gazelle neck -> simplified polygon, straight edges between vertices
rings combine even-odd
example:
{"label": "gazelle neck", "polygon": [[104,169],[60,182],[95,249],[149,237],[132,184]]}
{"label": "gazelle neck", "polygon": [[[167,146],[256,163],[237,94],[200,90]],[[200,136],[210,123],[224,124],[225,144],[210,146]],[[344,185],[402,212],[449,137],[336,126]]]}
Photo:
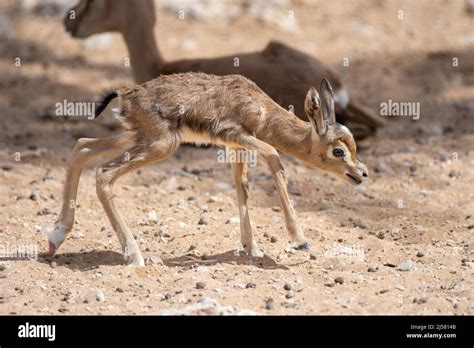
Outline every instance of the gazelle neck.
{"label": "gazelle neck", "polygon": [[273,116],[269,120],[267,126],[260,133],[258,138],[273,146],[278,150],[291,156],[304,161],[307,159],[308,154],[311,150],[312,144],[311,133],[312,135],[312,127],[310,123],[303,121],[293,114],[279,107],[272,110]]}
{"label": "gazelle neck", "polygon": [[155,35],[152,26],[145,24],[141,25],[133,25],[129,30],[122,32],[122,34],[126,43],[130,57],[133,76],[137,83],[143,83],[157,77],[160,73],[165,63],[165,62],[160,52],[155,40]]}

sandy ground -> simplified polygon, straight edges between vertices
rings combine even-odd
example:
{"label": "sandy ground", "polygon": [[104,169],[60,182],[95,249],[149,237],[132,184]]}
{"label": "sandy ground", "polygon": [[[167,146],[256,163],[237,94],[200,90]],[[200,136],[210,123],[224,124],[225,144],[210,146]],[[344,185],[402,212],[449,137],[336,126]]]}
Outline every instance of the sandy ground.
{"label": "sandy ground", "polygon": [[[301,224],[318,257],[311,259],[307,253],[285,251],[288,239],[268,168],[262,161],[250,173],[250,213],[257,241],[266,254],[264,258],[252,258],[239,251],[239,223],[229,164],[217,163],[217,148],[181,148],[168,160],[122,178],[116,186],[117,201],[148,262],[142,269],[124,266],[119,244],[96,196],[94,169],[87,170],[81,179],[75,227],[53,261],[5,259],[0,264],[0,314],[154,314],[213,300],[209,313],[303,314],[474,314],[473,294],[474,168],[474,17],[465,13],[463,1],[316,1],[292,5],[300,30],[294,33],[243,15],[227,24],[219,21],[181,21],[171,13],[160,9],[156,31],[163,53],[168,59],[217,55],[261,49],[273,37],[327,61],[340,72],[355,95],[362,97],[376,110],[386,100],[421,102],[421,118],[415,121],[408,117],[392,117],[376,137],[359,144],[361,156],[371,171],[371,181],[357,189],[329,175],[308,168],[289,157],[283,157]],[[21,247],[44,252],[47,246],[45,231],[53,225],[59,211],[65,162],[76,138],[109,135],[116,124],[108,110],[99,120],[58,118],[50,113],[54,104],[63,100],[88,100],[108,87],[131,81],[130,72],[120,64],[128,54],[119,35],[113,35],[107,45],[87,45],[71,38],[62,30],[61,19],[11,11],[8,0],[1,9],[9,16],[14,35],[0,40],[0,245],[7,254]],[[21,67],[15,67],[14,58],[21,57]],[[349,57],[349,67],[342,66],[344,57]],[[404,10],[404,19],[398,19],[398,10]],[[458,58],[459,66],[452,66],[453,58]],[[192,40],[193,44],[182,45],[183,40]]]}

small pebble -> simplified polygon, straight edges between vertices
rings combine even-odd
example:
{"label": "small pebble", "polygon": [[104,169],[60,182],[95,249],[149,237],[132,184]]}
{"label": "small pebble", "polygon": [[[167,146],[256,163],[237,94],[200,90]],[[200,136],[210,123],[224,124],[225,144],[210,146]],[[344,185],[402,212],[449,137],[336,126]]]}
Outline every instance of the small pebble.
{"label": "small pebble", "polygon": [[427,302],[428,301],[428,297],[423,297],[419,298],[415,298],[413,302],[418,304],[422,304]]}
{"label": "small pebble", "polygon": [[393,268],[397,267],[397,265],[389,262],[387,263],[386,263],[383,265],[389,267]]}
{"label": "small pebble", "polygon": [[290,291],[292,289],[291,285],[289,283],[285,283],[283,288],[285,289],[283,290]]}
{"label": "small pebble", "polygon": [[37,215],[41,216],[46,215],[52,214],[51,213],[51,212],[49,208],[45,207],[38,210]]}
{"label": "small pebble", "polygon": [[162,260],[159,256],[153,255],[151,256],[146,258],[145,260],[145,264],[148,265],[163,265],[163,261]]}
{"label": "small pebble", "polygon": [[70,291],[68,291],[64,296],[62,300],[67,302],[70,303],[74,302],[74,296],[72,292]]}
{"label": "small pebble", "polygon": [[277,238],[273,236],[270,238],[270,242],[272,243],[276,243],[277,242]]}
{"label": "small pebble", "polygon": [[274,308],[274,302],[272,298],[268,298],[266,301],[265,308],[268,310],[273,310]]}
{"label": "small pebble", "polygon": [[416,255],[418,257],[423,257],[424,255],[424,253],[420,251],[418,251]]}
{"label": "small pebble", "polygon": [[401,262],[398,267],[398,270],[403,271],[409,271],[413,269],[414,267],[414,263],[410,261],[404,261],[406,262]]}
{"label": "small pebble", "polygon": [[203,282],[197,282],[196,285],[196,289],[204,289],[206,286],[207,285]]}
{"label": "small pebble", "polygon": [[375,165],[374,170],[375,173],[384,173],[393,174],[394,172],[393,170],[388,164],[381,160]]}
{"label": "small pebble", "polygon": [[344,278],[342,277],[336,277],[335,279],[335,283],[340,284],[342,285],[344,282]]}
{"label": "small pebble", "polygon": [[100,302],[106,301],[105,300],[105,294],[101,291],[100,290],[96,292],[96,300]]}
{"label": "small pebble", "polygon": [[123,293],[124,293],[124,290],[122,288],[118,287],[117,289],[116,287],[116,292]]}
{"label": "small pebble", "polygon": [[256,288],[256,284],[254,283],[247,283],[246,286],[247,289],[251,288],[255,289],[253,288]]}
{"label": "small pebble", "polygon": [[284,296],[288,299],[290,299],[294,297],[294,296],[293,292],[289,292]]}
{"label": "small pebble", "polygon": [[218,198],[214,196],[209,196],[207,202],[208,203],[214,203],[218,201]]}
{"label": "small pebble", "polygon": [[53,268],[57,268],[57,264],[54,260],[52,263],[51,261],[50,267]]}
{"label": "small pebble", "polygon": [[460,176],[461,174],[462,173],[458,170],[451,170],[448,175],[448,176],[452,178],[456,178]]}
{"label": "small pebble", "polygon": [[83,233],[79,231],[76,230],[72,232],[71,237],[74,239],[79,239],[83,237]]}
{"label": "small pebble", "polygon": [[198,222],[198,225],[207,225],[208,223],[205,219],[201,217]]}
{"label": "small pebble", "polygon": [[378,268],[379,267],[369,267],[368,270],[368,272],[377,272]]}

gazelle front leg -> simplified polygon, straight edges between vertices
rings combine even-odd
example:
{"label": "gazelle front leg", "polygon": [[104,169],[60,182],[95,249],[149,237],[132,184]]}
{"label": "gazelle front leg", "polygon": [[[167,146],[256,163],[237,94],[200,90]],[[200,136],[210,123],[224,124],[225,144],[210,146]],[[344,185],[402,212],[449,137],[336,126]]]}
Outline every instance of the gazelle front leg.
{"label": "gazelle front leg", "polygon": [[254,238],[248,212],[248,207],[247,203],[249,192],[249,188],[247,178],[247,173],[248,167],[247,163],[242,163],[232,162],[232,169],[237,195],[237,199],[239,208],[240,222],[241,242],[245,251],[249,253],[251,256],[258,257],[263,257],[263,253],[259,249]]}
{"label": "gazelle front leg", "polygon": [[310,246],[305,237],[303,232],[300,227],[297,218],[296,212],[290,200],[287,188],[287,182],[284,169],[276,149],[270,145],[254,137],[247,135],[242,135],[238,142],[241,145],[247,149],[256,151],[258,155],[265,159],[269,165],[284,212],[286,225],[291,238],[291,246],[298,250],[309,250]]}
{"label": "gazelle front leg", "polygon": [[287,189],[287,185],[288,183],[286,178],[284,169],[282,165],[278,154],[275,149],[275,153],[267,154],[266,159],[270,167],[277,191],[278,192],[285,216],[286,225],[291,237],[291,246],[298,250],[309,250],[310,246],[306,239],[302,230],[301,229],[297,220],[297,215],[289,196]]}

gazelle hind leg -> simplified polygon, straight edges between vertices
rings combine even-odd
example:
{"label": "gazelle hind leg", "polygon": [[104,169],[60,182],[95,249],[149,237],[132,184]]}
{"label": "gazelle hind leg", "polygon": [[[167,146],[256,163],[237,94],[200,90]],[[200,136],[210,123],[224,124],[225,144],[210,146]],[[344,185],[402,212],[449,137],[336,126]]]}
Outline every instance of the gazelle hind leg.
{"label": "gazelle hind leg", "polygon": [[111,224],[117,235],[121,245],[125,261],[128,265],[144,266],[144,261],[135,239],[129,229],[116,205],[113,192],[113,184],[119,178],[129,172],[149,164],[163,160],[173,153],[178,146],[178,142],[173,135],[169,135],[169,138],[161,140],[155,143],[149,145],[132,148],[129,152],[129,158],[122,156],[116,158],[98,168],[96,177],[97,181],[96,187],[98,196],[102,204]]}
{"label": "gazelle hind leg", "polygon": [[72,228],[74,220],[77,194],[79,181],[83,168],[92,161],[98,158],[106,159],[117,156],[121,152],[117,137],[111,137],[109,138],[101,138],[97,139],[89,138],[82,138],[77,141],[67,166],[66,174],[66,178],[64,186],[63,199],[61,211],[58,219],[54,225],[53,229],[49,231],[48,235],[49,245],[49,255],[54,255]]}
{"label": "gazelle hind leg", "polygon": [[247,203],[249,192],[247,177],[248,163],[241,163],[233,162],[232,167],[233,174],[237,195],[237,200],[239,208],[240,222],[241,240],[243,248],[252,256],[257,257],[263,257],[263,253],[259,249],[254,238],[248,212],[248,207]]}

